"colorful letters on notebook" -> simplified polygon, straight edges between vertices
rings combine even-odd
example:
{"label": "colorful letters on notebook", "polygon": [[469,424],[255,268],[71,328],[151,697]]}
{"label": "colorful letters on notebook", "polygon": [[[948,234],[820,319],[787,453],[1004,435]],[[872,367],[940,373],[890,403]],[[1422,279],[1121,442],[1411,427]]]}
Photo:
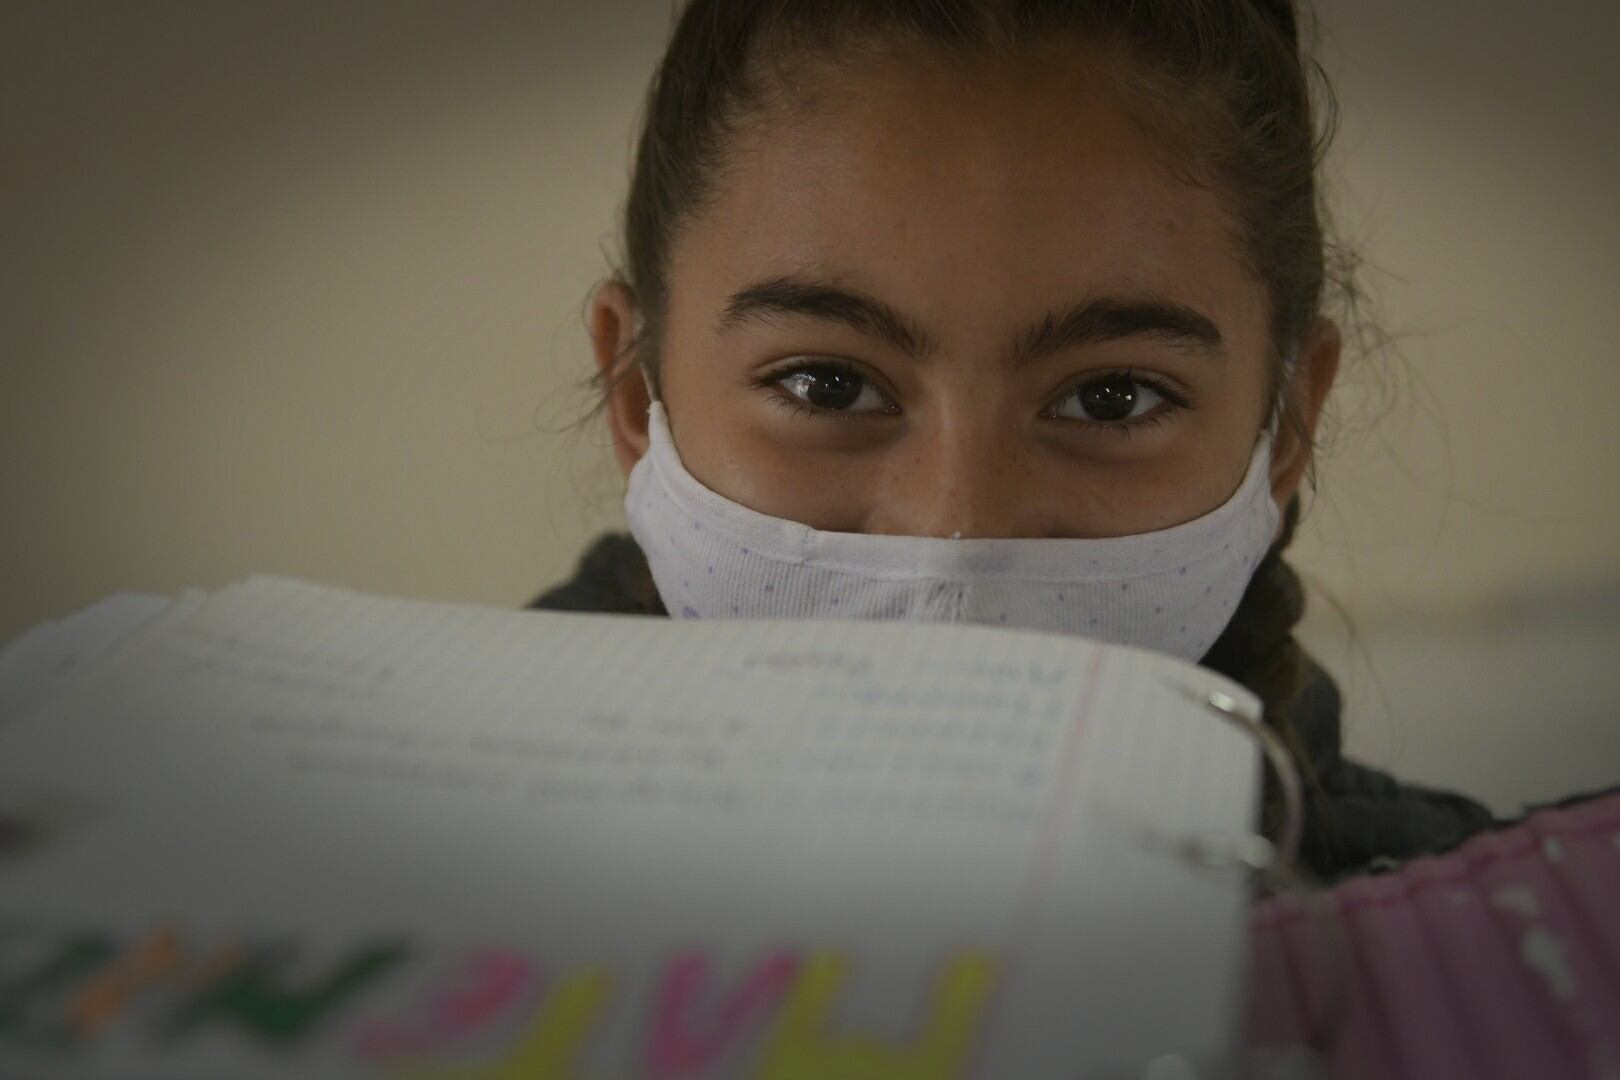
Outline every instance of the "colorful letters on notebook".
{"label": "colorful letters on notebook", "polygon": [[[453,958],[421,954],[399,941],[379,940],[320,950],[286,942],[201,942],[171,925],[121,941],[106,933],[13,933],[0,937],[0,1057],[17,1050],[51,1060],[95,1059],[97,1044],[121,1032],[121,1044],[147,1047],[143,1068],[183,1061],[189,1043],[226,1037],[260,1047],[310,1052],[309,1061],[398,1080],[550,1080],[642,1077],[669,1080],[739,1072],[765,1080],[807,1080],[834,1075],[854,1080],[939,1080],[968,1074],[999,978],[996,961],[986,952],[963,948],[919,974],[910,1030],[869,1031],[846,1019],[843,1005],[860,974],[858,963],[836,950],[780,948],[724,970],[705,950],[687,949],[669,956],[638,983],[638,973],[599,965],[545,966],[543,959],[504,949],[478,949]],[[603,1061],[603,1029],[616,1015],[638,1026],[635,1061]]]}

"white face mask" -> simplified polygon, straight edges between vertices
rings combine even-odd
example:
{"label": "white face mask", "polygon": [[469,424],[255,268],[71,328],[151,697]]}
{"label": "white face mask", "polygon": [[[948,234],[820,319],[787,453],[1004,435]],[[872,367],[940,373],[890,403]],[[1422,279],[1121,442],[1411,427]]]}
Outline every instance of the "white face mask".
{"label": "white face mask", "polygon": [[1162,651],[1190,661],[1201,658],[1227,625],[1253,574],[1274,539],[1280,515],[1269,487],[1270,431],[1260,437],[1245,477],[1229,501],[1197,519],[1161,531],[1106,539],[954,539],[827,532],[753,511],[705,487],[685,470],[676,451],[661,402],[650,408],[650,448],[630,473],[625,506],[631,531],[647,558],[658,592],[672,617],[847,618],[980,623],[1058,632]]}

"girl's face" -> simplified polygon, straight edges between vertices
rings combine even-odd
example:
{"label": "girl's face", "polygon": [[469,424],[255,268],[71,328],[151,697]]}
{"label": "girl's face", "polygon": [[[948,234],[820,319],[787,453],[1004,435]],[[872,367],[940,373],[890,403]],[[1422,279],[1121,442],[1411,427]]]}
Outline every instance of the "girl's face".
{"label": "girl's face", "polygon": [[[659,380],[676,445],[689,472],[712,490],[760,512],[833,531],[967,538],[1109,537],[1157,530],[1193,519],[1223,503],[1240,483],[1272,401],[1267,297],[1242,261],[1236,225],[1214,193],[1176,181],[1160,161],[1150,137],[1115,106],[1071,51],[1062,58],[993,68],[918,62],[816,80],[815,100],[771,113],[734,135],[715,201],[684,223],[671,248]],[[1305,345],[1293,391],[1308,432],[1331,380],[1339,346],[1331,324],[1320,322]],[[622,286],[608,284],[594,295],[591,320],[596,353],[605,370],[632,341],[633,300]],[[635,377],[621,381],[608,406],[618,456],[626,472],[647,448],[646,385]],[[1280,506],[1295,492],[1309,449],[1285,427],[1273,456],[1272,485]]]}

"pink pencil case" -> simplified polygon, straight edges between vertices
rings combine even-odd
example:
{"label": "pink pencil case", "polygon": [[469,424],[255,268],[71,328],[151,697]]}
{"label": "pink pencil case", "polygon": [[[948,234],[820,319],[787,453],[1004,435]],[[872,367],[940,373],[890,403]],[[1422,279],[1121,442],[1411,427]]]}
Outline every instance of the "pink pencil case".
{"label": "pink pencil case", "polygon": [[1268,898],[1255,907],[1246,1036],[1254,1052],[1308,1046],[1333,1076],[1398,1080],[1586,1078],[1620,1080],[1620,792],[1562,808],[1537,811],[1516,825],[1474,838],[1445,855],[1415,859],[1394,872],[1353,878],[1311,898],[1288,894]]}

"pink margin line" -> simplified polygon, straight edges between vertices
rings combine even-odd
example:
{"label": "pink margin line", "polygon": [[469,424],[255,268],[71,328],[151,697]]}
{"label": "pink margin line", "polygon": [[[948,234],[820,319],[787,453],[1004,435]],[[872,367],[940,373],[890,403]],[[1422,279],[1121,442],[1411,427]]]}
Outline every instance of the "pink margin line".
{"label": "pink margin line", "polygon": [[1074,720],[1066,734],[1062,760],[1054,791],[1036,844],[1032,867],[1017,909],[1019,917],[1013,933],[1030,922],[1045,886],[1051,860],[1050,851],[1061,811],[1067,803],[1082,733],[1088,727],[1101,671],[1107,652],[1106,647],[1098,647],[1087,667],[1086,681]]}

